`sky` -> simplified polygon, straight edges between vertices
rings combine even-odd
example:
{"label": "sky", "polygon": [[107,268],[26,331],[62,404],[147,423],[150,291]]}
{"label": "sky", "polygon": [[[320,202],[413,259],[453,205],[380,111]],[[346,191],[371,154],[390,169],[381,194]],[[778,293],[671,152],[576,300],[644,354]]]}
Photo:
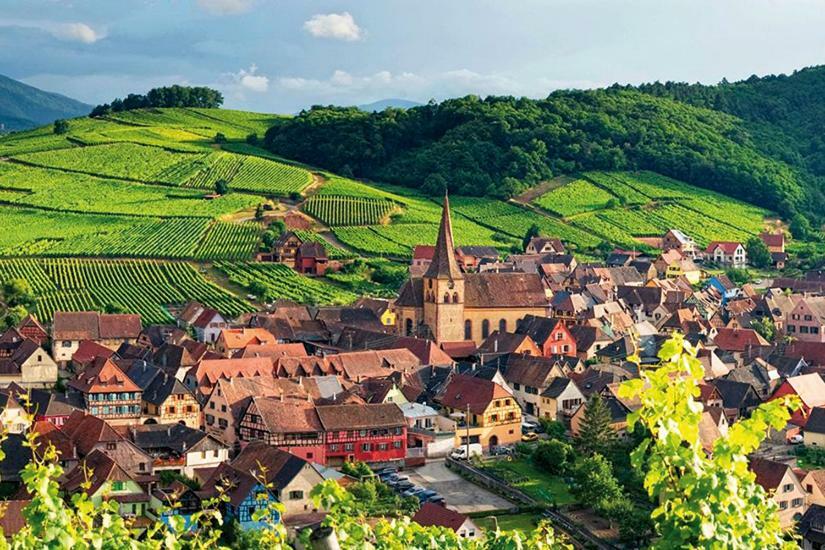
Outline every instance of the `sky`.
{"label": "sky", "polygon": [[825,0],[326,0],[0,0],[0,74],[93,104],[171,83],[214,86],[225,94],[225,107],[289,114],[314,104],[358,105],[391,97],[424,102],[469,94],[543,97],[558,88],[593,88],[618,82],[635,84],[657,80],[715,83],[724,78],[731,81],[758,75],[784,73],[825,62]]}

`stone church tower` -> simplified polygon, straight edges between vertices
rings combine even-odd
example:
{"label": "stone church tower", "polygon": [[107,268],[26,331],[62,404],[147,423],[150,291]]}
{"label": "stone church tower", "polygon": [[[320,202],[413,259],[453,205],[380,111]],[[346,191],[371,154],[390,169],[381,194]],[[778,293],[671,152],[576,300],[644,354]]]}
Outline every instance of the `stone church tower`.
{"label": "stone church tower", "polygon": [[436,342],[457,341],[464,341],[464,316],[465,284],[464,277],[456,261],[448,197],[445,195],[443,209],[436,245],[432,261],[423,277],[424,321]]}

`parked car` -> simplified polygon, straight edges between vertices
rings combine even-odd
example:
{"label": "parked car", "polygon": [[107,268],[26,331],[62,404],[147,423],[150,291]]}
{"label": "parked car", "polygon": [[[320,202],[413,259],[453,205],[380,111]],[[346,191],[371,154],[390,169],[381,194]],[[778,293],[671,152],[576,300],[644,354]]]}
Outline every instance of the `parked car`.
{"label": "parked car", "polygon": [[420,493],[426,491],[424,490],[427,490],[422,487],[418,486],[415,486],[401,493],[404,497],[416,496]]}
{"label": "parked car", "polygon": [[444,497],[438,494],[432,496],[425,501],[428,502],[441,505],[445,502],[445,501]]}
{"label": "parked car", "polygon": [[402,481],[399,481],[394,484],[393,488],[398,492],[402,492],[406,491],[410,489],[414,486],[410,481],[406,480]]}
{"label": "parked car", "polygon": [[449,456],[455,460],[465,460],[469,457],[478,456],[482,456],[483,449],[480,443],[471,443],[468,445],[462,445],[454,450]]}
{"label": "parked car", "polygon": [[803,435],[799,434],[795,434],[788,439],[788,441],[791,445],[795,445],[800,444],[804,441]]}
{"label": "parked car", "polygon": [[528,432],[524,434],[523,433],[521,440],[524,442],[532,442],[537,440],[539,435],[534,432]]}
{"label": "parked car", "polygon": [[418,498],[422,503],[426,501],[430,498],[435,496],[438,494],[436,491],[428,489],[420,492],[416,495]]}
{"label": "parked car", "polygon": [[514,450],[512,447],[506,446],[492,446],[490,450],[490,454],[494,456],[504,456],[513,454]]}

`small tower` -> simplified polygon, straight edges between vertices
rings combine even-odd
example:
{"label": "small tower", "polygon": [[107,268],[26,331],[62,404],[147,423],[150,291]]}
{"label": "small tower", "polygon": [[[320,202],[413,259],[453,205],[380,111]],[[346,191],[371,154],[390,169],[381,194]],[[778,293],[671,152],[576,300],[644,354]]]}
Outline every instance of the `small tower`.
{"label": "small tower", "polygon": [[445,194],[442,216],[432,262],[423,276],[424,322],[429,328],[436,342],[464,340],[464,278],[456,260],[455,255],[448,196]]}

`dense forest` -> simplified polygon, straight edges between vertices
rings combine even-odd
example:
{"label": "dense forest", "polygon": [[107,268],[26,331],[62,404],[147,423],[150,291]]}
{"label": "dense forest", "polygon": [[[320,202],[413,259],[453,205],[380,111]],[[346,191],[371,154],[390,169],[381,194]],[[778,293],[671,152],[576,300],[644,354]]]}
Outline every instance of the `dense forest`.
{"label": "dense forest", "polygon": [[219,108],[223,103],[224,99],[222,94],[217,90],[206,87],[194,87],[175,85],[173,86],[154,88],[145,94],[129,94],[123,99],[117,98],[109,104],[96,105],[88,116],[95,117],[103,116],[112,112],[125,111],[146,108],[167,108],[180,107]]}
{"label": "dense forest", "polygon": [[370,114],[354,108],[316,106],[292,118],[279,120],[266,136],[266,145],[276,153],[347,174],[405,185],[435,194],[445,190],[465,194],[508,197],[543,179],[582,170],[648,169],[773,209],[787,216],[799,211],[821,220],[822,186],[821,174],[825,174],[825,147],[819,132],[825,117],[825,69],[816,68],[781,77],[752,78],[740,83],[709,86],[668,83],[585,91],[558,91],[541,100],[507,97],[464,97],[404,110],[392,109]]}

